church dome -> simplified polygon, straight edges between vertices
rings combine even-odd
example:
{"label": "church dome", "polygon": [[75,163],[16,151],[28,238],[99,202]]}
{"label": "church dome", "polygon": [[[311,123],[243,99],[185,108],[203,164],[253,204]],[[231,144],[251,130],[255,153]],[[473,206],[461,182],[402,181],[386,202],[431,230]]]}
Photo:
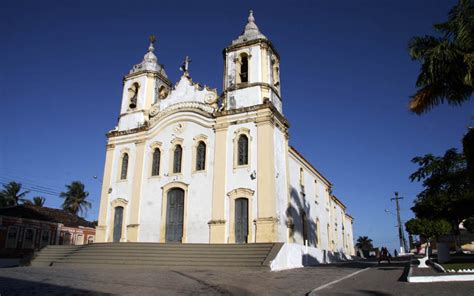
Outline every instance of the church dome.
{"label": "church dome", "polygon": [[267,37],[260,32],[258,26],[256,25],[252,10],[249,11],[248,21],[241,35],[236,39],[232,41],[232,45],[235,45],[240,43],[244,43],[251,40],[262,39],[267,39]]}
{"label": "church dome", "polygon": [[156,56],[154,53],[155,48],[154,47],[155,37],[151,35],[150,40],[150,45],[149,45],[147,53],[145,54],[143,59],[141,63],[134,65],[129,74],[130,74],[142,71],[152,71],[160,73],[162,75],[167,78],[163,65],[159,64]]}

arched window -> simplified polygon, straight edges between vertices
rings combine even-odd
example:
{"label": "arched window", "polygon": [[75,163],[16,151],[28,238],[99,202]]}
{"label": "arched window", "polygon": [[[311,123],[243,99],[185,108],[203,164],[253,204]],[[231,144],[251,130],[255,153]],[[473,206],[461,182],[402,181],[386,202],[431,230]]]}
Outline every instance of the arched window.
{"label": "arched window", "polygon": [[120,179],[123,180],[127,179],[128,164],[128,160],[129,158],[127,153],[125,153],[122,158],[121,172]]}
{"label": "arched window", "polygon": [[247,165],[248,163],[248,137],[245,135],[240,135],[239,139],[238,140],[238,165]]}
{"label": "arched window", "polygon": [[196,171],[198,171],[205,170],[206,152],[206,144],[202,141],[200,141],[196,149],[197,149],[196,154]]}
{"label": "arched window", "polygon": [[181,171],[182,152],[182,148],[181,145],[176,145],[175,148],[174,152],[173,165],[173,173],[180,173]]}
{"label": "arched window", "polygon": [[152,166],[152,170],[151,175],[154,176],[158,176],[160,172],[160,166],[161,152],[159,148],[155,148],[154,152],[153,153]]}
{"label": "arched window", "polygon": [[245,54],[244,53],[241,57],[240,74],[239,72],[240,78],[240,82],[243,83],[247,83],[248,81],[248,56]]}
{"label": "arched window", "polygon": [[136,82],[132,84],[132,86],[128,89],[129,95],[129,107],[132,109],[136,108],[137,104],[138,93],[139,89],[139,84]]}

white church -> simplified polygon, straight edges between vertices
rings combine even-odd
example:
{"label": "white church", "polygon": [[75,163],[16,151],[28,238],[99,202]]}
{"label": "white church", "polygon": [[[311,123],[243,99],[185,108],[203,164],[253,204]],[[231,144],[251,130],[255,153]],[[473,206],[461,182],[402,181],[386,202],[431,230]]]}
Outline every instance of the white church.
{"label": "white church", "polygon": [[106,156],[96,242],[216,243],[245,244],[264,242],[282,242],[350,255],[354,253],[353,246],[352,218],[346,211],[345,205],[331,193],[333,184],[289,144],[288,122],[283,113],[280,77],[280,56],[268,38],[260,32],[251,11],[244,32],[224,49],[224,71],[223,92],[220,96],[215,89],[193,82],[188,71],[188,58],[182,67],[183,75],[174,86],[154,53],[154,38],[150,38],[151,43],[141,63],[135,65],[124,78],[122,99],[118,124],[107,136]]}

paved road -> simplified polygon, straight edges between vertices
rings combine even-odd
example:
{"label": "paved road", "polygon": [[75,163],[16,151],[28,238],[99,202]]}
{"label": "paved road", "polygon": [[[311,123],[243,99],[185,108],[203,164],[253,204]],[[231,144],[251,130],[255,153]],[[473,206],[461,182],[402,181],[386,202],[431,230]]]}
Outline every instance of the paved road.
{"label": "paved road", "polygon": [[[358,271],[362,271],[354,276],[315,292],[316,295],[445,295],[474,295],[474,283],[434,284],[411,284],[400,281],[403,276],[404,262],[389,266],[383,265],[377,267],[372,263],[360,263],[354,262],[277,272],[273,272],[263,269],[248,269],[228,268],[210,269],[182,268],[160,269],[132,268],[54,267],[28,267],[0,269],[0,295],[87,295],[305,295],[313,290]],[[367,266],[373,267],[363,271]]]}
{"label": "paved road", "polygon": [[310,295],[327,296],[332,296],[337,295],[341,296],[350,295],[375,295],[379,296],[402,295],[418,295],[422,296],[445,295],[453,296],[461,295],[474,296],[474,282],[429,283],[410,283],[406,282],[406,277],[408,273],[409,261],[402,261],[400,262],[395,262],[391,264],[383,263],[364,270],[351,277],[331,285],[318,289]]}

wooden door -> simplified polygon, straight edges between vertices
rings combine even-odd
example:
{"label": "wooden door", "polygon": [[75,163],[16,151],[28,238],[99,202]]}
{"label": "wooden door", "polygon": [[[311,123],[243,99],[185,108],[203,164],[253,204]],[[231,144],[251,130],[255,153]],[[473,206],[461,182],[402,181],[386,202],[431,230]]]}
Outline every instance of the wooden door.
{"label": "wooden door", "polygon": [[120,242],[122,234],[123,213],[123,207],[122,207],[118,206],[120,207],[115,207],[114,220],[113,238],[113,242]]}
{"label": "wooden door", "polygon": [[245,198],[239,198],[235,200],[235,243],[247,243],[248,233],[248,200]]}
{"label": "wooden door", "polygon": [[167,195],[167,210],[166,233],[166,242],[170,242],[181,243],[183,235],[183,228],[184,206],[184,191],[178,188],[174,188],[169,191]]}

